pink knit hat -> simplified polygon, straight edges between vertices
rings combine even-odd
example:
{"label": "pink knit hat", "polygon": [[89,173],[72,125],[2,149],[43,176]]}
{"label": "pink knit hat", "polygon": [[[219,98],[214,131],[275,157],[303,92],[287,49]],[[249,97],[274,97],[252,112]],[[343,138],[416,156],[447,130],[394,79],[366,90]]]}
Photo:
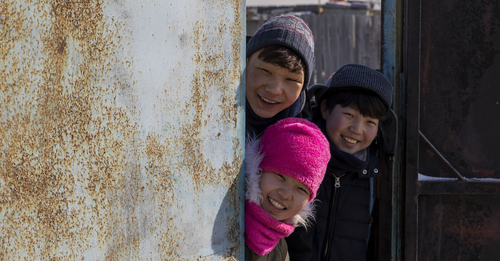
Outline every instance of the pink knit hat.
{"label": "pink knit hat", "polygon": [[330,159],[330,153],[329,142],[317,126],[307,120],[298,118],[286,118],[268,127],[263,134],[260,143],[260,152],[265,155],[260,165],[263,172],[277,173],[291,177],[303,183],[310,190],[311,194],[309,202],[315,198],[317,190],[324,177],[327,165]]}

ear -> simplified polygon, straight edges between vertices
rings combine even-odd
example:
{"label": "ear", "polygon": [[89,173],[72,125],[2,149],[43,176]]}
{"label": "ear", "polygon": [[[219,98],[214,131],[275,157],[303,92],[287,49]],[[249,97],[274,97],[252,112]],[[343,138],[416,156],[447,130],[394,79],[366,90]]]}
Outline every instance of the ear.
{"label": "ear", "polygon": [[321,114],[323,119],[326,120],[327,117],[329,113],[326,110],[326,100],[323,100],[321,103],[320,108]]}

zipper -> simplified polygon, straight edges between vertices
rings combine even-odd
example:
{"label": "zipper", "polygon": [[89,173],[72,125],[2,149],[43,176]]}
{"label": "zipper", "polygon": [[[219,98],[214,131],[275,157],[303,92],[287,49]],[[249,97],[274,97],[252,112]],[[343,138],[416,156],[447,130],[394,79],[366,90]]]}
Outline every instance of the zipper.
{"label": "zipper", "polygon": [[323,256],[323,260],[325,260],[326,261],[329,253],[328,249],[329,249],[330,240],[332,235],[333,222],[332,217],[333,219],[335,211],[334,212],[335,202],[335,201],[337,197],[338,191],[340,187],[340,179],[347,174],[345,173],[338,177],[332,172],[330,172],[333,176],[335,179],[334,189],[334,193],[332,194],[330,210],[329,219],[330,221],[327,226],[327,235],[326,242],[324,247]]}
{"label": "zipper", "polygon": [[335,178],[335,185],[334,185],[336,189],[340,188],[340,178],[342,178],[345,174],[345,173],[343,174],[339,177],[337,177],[333,172],[332,174]]}

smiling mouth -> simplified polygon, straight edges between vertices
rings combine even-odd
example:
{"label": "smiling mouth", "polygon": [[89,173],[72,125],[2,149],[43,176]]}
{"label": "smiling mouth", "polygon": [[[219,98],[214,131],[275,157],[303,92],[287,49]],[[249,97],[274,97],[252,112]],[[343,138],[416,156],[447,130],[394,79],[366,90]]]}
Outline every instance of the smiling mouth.
{"label": "smiling mouth", "polygon": [[352,144],[356,144],[358,141],[342,135],[341,136],[343,139],[344,140],[349,143]]}
{"label": "smiling mouth", "polygon": [[272,206],[280,210],[284,210],[285,208],[285,207],[276,201],[271,198],[268,198],[268,199]]}
{"label": "smiling mouth", "polygon": [[272,104],[277,104],[278,102],[273,101],[261,96],[260,95],[261,100],[262,100],[267,103]]}

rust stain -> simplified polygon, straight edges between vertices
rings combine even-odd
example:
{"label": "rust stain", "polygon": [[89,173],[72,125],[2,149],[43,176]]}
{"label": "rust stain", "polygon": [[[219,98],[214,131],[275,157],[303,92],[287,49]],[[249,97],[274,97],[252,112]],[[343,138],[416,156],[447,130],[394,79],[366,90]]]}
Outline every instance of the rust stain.
{"label": "rust stain", "polygon": [[[187,104],[186,112],[190,108],[194,108],[194,116],[192,116],[192,122],[184,125],[181,129],[182,135],[180,139],[183,150],[183,165],[188,167],[196,186],[196,190],[201,191],[205,185],[216,184],[221,181],[225,181],[230,186],[231,181],[238,173],[241,160],[241,153],[236,152],[228,167],[227,162],[221,170],[212,169],[208,160],[203,153],[201,131],[207,124],[210,116],[206,110],[209,97],[213,94],[209,91],[215,87],[221,92],[219,106],[223,111],[221,117],[216,120],[220,124],[224,124],[232,126],[236,129],[238,117],[238,109],[236,105],[238,101],[234,89],[230,88],[235,81],[239,81],[241,72],[241,67],[239,66],[241,47],[241,37],[232,40],[232,58],[235,66],[229,68],[225,66],[227,62],[222,51],[216,52],[208,46],[212,42],[219,42],[223,41],[222,34],[218,34],[214,37],[219,39],[213,39],[209,26],[202,22],[197,21],[194,27],[193,32],[194,38],[193,42],[195,50],[199,50],[194,56],[193,60],[197,65],[197,69],[191,82],[192,94],[191,98]],[[233,148],[241,148],[239,140],[237,136],[233,140]],[[230,36],[237,34],[233,31],[242,28],[238,20],[236,29],[231,28]],[[218,32],[227,26],[223,24],[215,27]],[[238,14],[240,10],[236,10]]]}
{"label": "rust stain", "polygon": [[[202,132],[214,117],[206,108],[214,86],[220,90],[219,106],[223,113],[215,120],[220,124],[238,127],[238,99],[232,86],[241,78],[241,2],[231,1],[237,15],[233,24],[223,22],[217,26],[217,34],[211,34],[212,27],[203,22],[197,22],[194,31],[194,44],[198,53],[192,58],[198,68],[191,82],[192,94],[185,111],[194,111],[188,123],[175,127],[181,136],[149,134],[145,140],[140,139],[141,127],[133,120],[135,111],[134,97],[128,97],[132,84],[126,80],[133,61],[123,61],[119,54],[126,52],[122,42],[126,25],[119,18],[108,22],[103,13],[106,4],[113,4],[101,0],[47,1],[0,2],[0,74],[4,76],[0,84],[0,133],[0,216],[3,223],[0,227],[0,259],[22,259],[23,255],[45,259],[81,259],[86,251],[102,252],[106,260],[139,259],[141,243],[147,234],[158,237],[156,248],[165,260],[179,259],[182,243],[189,240],[189,233],[179,226],[183,222],[168,216],[169,210],[184,208],[174,203],[176,199],[175,188],[179,186],[173,171],[183,166],[191,176],[199,193],[221,184],[227,187],[230,204],[235,210],[235,215],[227,218],[230,241],[237,243],[241,229],[236,214],[240,212],[239,189],[235,181],[241,168],[241,153],[236,149],[232,158],[227,158],[219,169],[213,168],[204,152]],[[228,31],[231,36],[231,57],[227,57],[221,48],[215,48],[210,44],[222,42]],[[142,205],[153,197],[156,211],[161,214],[152,221]],[[117,105],[117,97],[129,101],[130,108],[122,108]],[[240,148],[240,139],[232,133],[232,148]],[[242,250],[234,248],[224,257],[229,258]],[[214,133],[216,139],[223,139],[224,133]],[[234,66],[226,67],[227,60],[231,60]],[[177,157],[177,166],[172,163],[173,157]],[[151,224],[162,224],[160,229]]]}
{"label": "rust stain", "polygon": [[[443,197],[444,200],[433,206],[430,212],[433,216],[431,222],[427,222],[428,229],[426,232],[427,238],[423,240],[429,240],[434,234],[438,234],[445,240],[453,239],[450,243],[458,247],[463,251],[470,251],[480,249],[482,246],[489,245],[500,240],[498,221],[500,217],[499,209],[487,204],[499,197],[493,197],[485,204],[477,200],[482,198],[478,196],[453,196],[456,197],[453,201],[447,201],[447,197]],[[444,243],[436,241],[436,243],[442,244]]]}
{"label": "rust stain", "polygon": [[[157,196],[158,205],[156,210],[160,213],[169,213],[170,207],[178,207],[171,204],[175,201],[175,190],[179,185],[173,177],[172,168],[170,161],[171,152],[168,147],[168,139],[163,143],[159,142],[163,139],[158,135],[151,134],[147,136],[145,145],[147,161],[145,168],[152,183],[151,186],[154,192]],[[179,221],[167,216],[166,220],[162,217],[156,222],[161,224],[163,222],[167,223],[162,228],[159,241],[162,243],[158,245],[159,252],[162,254],[162,260],[175,260],[180,258],[180,254],[177,250],[181,248],[181,244],[189,234],[182,232],[177,225]],[[154,230],[149,232],[153,234]]]}
{"label": "rust stain", "polygon": [[[88,249],[106,249],[108,259],[129,255],[130,250],[138,247],[135,212],[129,209],[140,192],[137,186],[138,178],[134,171],[133,155],[124,153],[126,147],[131,147],[137,132],[137,126],[131,122],[126,112],[114,106],[115,88],[120,84],[116,79],[111,86],[104,86],[98,79],[105,79],[116,61],[116,53],[120,48],[119,35],[103,21],[103,1],[61,1],[43,1],[20,3],[2,2],[0,9],[8,11],[6,17],[1,19],[2,33],[0,69],[6,80],[0,82],[2,111],[0,126],[3,130],[0,134],[0,144],[3,162],[0,166],[0,201],[4,224],[0,229],[2,249],[0,259],[17,259],[24,255],[46,259],[75,259]],[[33,35],[34,24],[40,31],[40,36]],[[96,236],[98,242],[89,242],[87,238]],[[126,191],[126,195],[119,192]]]}
{"label": "rust stain", "polygon": [[[192,60],[196,65],[196,70],[192,77],[190,85],[191,89],[191,96],[186,105],[184,117],[189,118],[180,128],[181,135],[175,140],[169,140],[170,149],[180,148],[182,157],[180,165],[190,174],[195,186],[195,194],[201,195],[205,190],[225,184],[228,189],[226,196],[229,200],[228,204],[233,210],[233,215],[224,217],[227,228],[225,238],[235,245],[239,245],[241,230],[238,213],[240,213],[239,183],[235,181],[238,177],[241,165],[241,151],[235,149],[232,157],[226,159],[220,168],[216,169],[209,163],[211,155],[207,155],[203,146],[207,128],[214,119],[220,126],[225,125],[233,128],[232,148],[242,148],[239,137],[235,134],[238,121],[239,99],[243,98],[236,95],[238,91],[233,88],[235,84],[241,82],[242,70],[240,65],[242,52],[242,26],[239,16],[241,12],[239,2],[235,1],[237,3],[234,11],[237,15],[233,24],[221,19],[211,24],[201,21],[195,23],[193,30],[191,42],[194,50],[198,50]],[[211,44],[225,42],[224,35],[230,35],[231,49],[228,57],[223,48],[213,48]],[[215,118],[211,113],[208,102],[213,100],[213,95],[217,95],[218,107],[223,111]],[[236,255],[242,253],[242,249],[236,247],[220,257],[230,260]],[[222,134],[215,132],[213,138],[222,141],[228,133]],[[231,66],[226,65],[231,61]]]}

